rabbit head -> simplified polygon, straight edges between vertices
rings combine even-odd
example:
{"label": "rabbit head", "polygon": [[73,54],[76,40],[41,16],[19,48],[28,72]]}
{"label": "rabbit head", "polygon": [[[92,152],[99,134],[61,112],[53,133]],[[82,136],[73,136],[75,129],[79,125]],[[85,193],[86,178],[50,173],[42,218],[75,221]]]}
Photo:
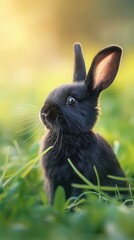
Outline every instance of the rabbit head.
{"label": "rabbit head", "polygon": [[47,98],[40,112],[41,118],[46,127],[54,131],[61,129],[61,131],[66,132],[73,133],[86,132],[90,129],[92,129],[96,121],[98,113],[98,99],[100,92],[111,85],[114,80],[117,73],[119,67],[122,50],[119,46],[111,46],[106,48],[102,50],[95,56],[93,60],[90,68],[87,75],[86,72],[85,64],[81,47],[80,43],[76,43],[74,46],[75,59],[73,79],[73,84],[64,84],[57,88],[52,91]]}

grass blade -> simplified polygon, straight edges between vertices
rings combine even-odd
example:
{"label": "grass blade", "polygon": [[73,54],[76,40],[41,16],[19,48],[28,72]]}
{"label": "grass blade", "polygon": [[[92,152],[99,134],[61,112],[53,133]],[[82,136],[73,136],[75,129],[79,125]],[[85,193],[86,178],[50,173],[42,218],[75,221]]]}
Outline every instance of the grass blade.
{"label": "grass blade", "polygon": [[5,161],[4,170],[0,179],[0,184],[2,182],[5,176],[7,169],[9,158],[9,146],[7,152],[7,153]]}
{"label": "grass blade", "polygon": [[35,158],[31,160],[31,161],[26,164],[20,169],[11,176],[3,185],[3,187],[7,186],[14,178],[22,174],[23,172],[24,171],[32,165],[32,166],[36,164],[40,159],[43,155],[45,155],[48,151],[52,149],[52,146],[48,148],[42,153]]}
{"label": "grass blade", "polygon": [[[73,183],[72,186],[77,188],[86,189],[91,189],[97,191],[98,191],[98,186],[94,185],[91,186],[82,184],[77,184]],[[117,187],[109,186],[100,186],[100,190],[105,191],[117,191]],[[129,189],[130,188],[124,187],[119,187],[118,190],[121,191],[128,191]],[[130,189],[132,190],[134,190],[134,186],[133,188]]]}
{"label": "grass blade", "polygon": [[72,168],[75,172],[84,182],[90,186],[94,186],[90,181],[89,182],[87,178],[86,178],[79,172],[69,158],[68,161]]}
{"label": "grass blade", "polygon": [[107,175],[107,177],[115,180],[123,181],[127,181],[129,180],[125,177],[119,177],[111,175]]}

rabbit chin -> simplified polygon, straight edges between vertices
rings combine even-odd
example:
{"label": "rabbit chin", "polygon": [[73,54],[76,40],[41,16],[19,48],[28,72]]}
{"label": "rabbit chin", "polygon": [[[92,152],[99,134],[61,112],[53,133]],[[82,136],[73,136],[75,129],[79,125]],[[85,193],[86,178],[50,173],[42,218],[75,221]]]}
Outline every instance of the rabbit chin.
{"label": "rabbit chin", "polygon": [[58,132],[59,134],[60,125],[58,121],[48,121],[47,118],[44,122],[43,120],[43,123],[47,129],[54,132]]}
{"label": "rabbit chin", "polygon": [[50,122],[46,121],[44,124],[45,126],[49,131],[54,133],[58,136],[60,133],[62,136],[67,135],[71,135],[69,136],[76,135],[80,135],[84,133],[87,133],[93,128],[89,126],[87,127],[86,127],[81,124],[76,124],[75,127],[73,123],[73,125],[69,124],[68,126],[68,124],[64,122],[65,123],[58,121]]}

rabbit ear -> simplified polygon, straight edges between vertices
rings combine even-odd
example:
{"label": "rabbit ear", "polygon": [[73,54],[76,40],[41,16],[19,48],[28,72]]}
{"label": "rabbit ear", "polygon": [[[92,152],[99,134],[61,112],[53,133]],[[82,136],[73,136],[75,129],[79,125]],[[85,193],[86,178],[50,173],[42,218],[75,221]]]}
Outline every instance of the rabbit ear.
{"label": "rabbit ear", "polygon": [[99,92],[106,88],[110,86],[114,80],[115,77],[118,71],[119,66],[120,62],[121,54],[122,54],[122,50],[120,47],[116,46],[111,46],[109,47],[104,49],[97,54],[93,60],[90,69],[86,78],[85,83],[93,89],[91,90],[98,90]]}
{"label": "rabbit ear", "polygon": [[84,60],[82,51],[81,46],[79,43],[75,43],[74,46],[75,61],[74,66],[73,81],[74,82],[79,82],[85,80],[86,76],[86,69]]}

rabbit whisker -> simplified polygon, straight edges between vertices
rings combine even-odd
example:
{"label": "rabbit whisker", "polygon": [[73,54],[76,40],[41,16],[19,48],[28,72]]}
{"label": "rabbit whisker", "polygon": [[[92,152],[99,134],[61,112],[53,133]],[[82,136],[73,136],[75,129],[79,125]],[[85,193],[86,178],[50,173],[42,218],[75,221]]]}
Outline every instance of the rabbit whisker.
{"label": "rabbit whisker", "polygon": [[60,150],[61,150],[63,137],[62,128],[60,126],[59,131],[59,136],[58,137],[60,141],[59,142],[59,146],[56,156],[59,154]]}
{"label": "rabbit whisker", "polygon": [[[27,124],[30,123],[28,124],[33,123],[35,122],[35,120],[37,121],[37,119],[32,119],[33,120],[26,121],[26,119],[21,119],[15,122],[19,124],[26,122],[25,123]],[[38,121],[39,123],[39,118]]]}
{"label": "rabbit whisker", "polygon": [[26,142],[31,139],[34,135],[37,135],[35,134],[39,132],[41,127],[39,128],[37,128],[35,132],[29,137],[25,140],[23,141]]}
{"label": "rabbit whisker", "polygon": [[[60,128],[59,124],[57,124],[58,128],[56,129],[58,130],[57,133],[56,142],[55,140],[54,147],[57,143],[60,135]],[[59,123],[57,119],[56,122],[57,123]]]}
{"label": "rabbit whisker", "polygon": [[41,126],[38,130],[39,130],[39,133],[36,139],[32,145],[33,148],[35,146],[33,145],[37,145],[35,144],[40,143],[40,139],[42,134],[43,134],[43,130]]}
{"label": "rabbit whisker", "polygon": [[72,131],[71,126],[69,122],[65,116],[63,116],[63,117],[67,124],[69,128],[71,134]]}
{"label": "rabbit whisker", "polygon": [[[20,135],[22,136],[26,135],[26,134],[31,132],[36,128],[39,126],[39,122],[38,124],[34,125],[34,127],[33,127],[27,131]],[[18,132],[22,132],[20,131],[22,130],[18,131]],[[24,132],[24,129],[23,130]]]}
{"label": "rabbit whisker", "polygon": [[35,123],[33,124],[28,126],[22,129],[17,131],[18,133],[21,132],[26,131],[24,130],[31,129],[32,130],[33,129],[37,126],[41,124],[39,123]]}

